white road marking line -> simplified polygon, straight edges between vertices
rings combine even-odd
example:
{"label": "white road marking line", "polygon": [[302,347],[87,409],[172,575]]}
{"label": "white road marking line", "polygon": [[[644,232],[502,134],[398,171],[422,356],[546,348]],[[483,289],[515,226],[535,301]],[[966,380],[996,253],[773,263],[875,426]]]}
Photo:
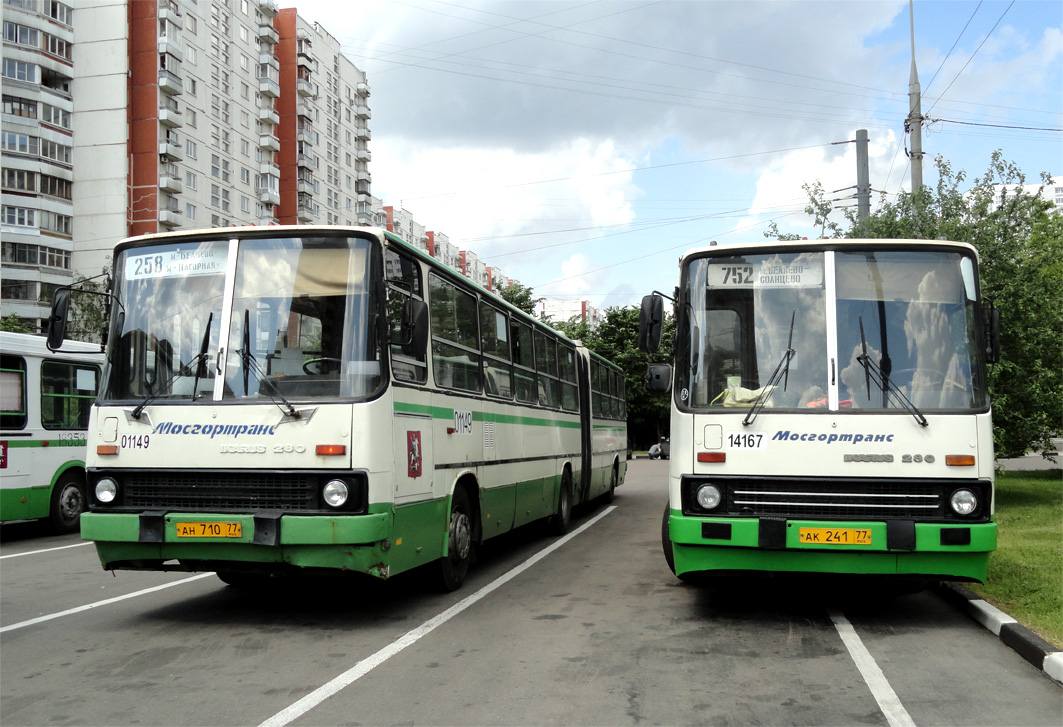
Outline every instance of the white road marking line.
{"label": "white road marking line", "polygon": [[144,595],[216,575],[211,572],[197,575],[177,581],[145,589],[132,593],[70,609],[2,627],[0,627],[0,633],[2,633],[56,619]]}
{"label": "white road marking line", "polygon": [[857,634],[853,626],[842,613],[831,610],[829,614],[842,640],[891,727],[916,727],[914,722],[894,691],[878,665]]}
{"label": "white road marking line", "polygon": [[88,541],[71,545],[24,552],[5,555],[0,556],[0,560],[30,555],[33,555],[61,550],[92,545],[93,541]]}
{"label": "white road marking line", "polygon": [[492,592],[522,573],[615,510],[617,506],[610,506],[600,514],[469,596],[412,630],[407,632],[389,645],[357,663],[353,667],[261,723],[259,727],[283,727],[345,688],[393,656],[397,654]]}

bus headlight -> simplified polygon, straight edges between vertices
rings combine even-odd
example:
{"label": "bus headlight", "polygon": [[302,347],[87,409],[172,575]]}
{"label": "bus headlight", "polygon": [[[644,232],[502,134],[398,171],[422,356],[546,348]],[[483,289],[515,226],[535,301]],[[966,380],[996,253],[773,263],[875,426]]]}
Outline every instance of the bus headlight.
{"label": "bus headlight", "polygon": [[951,494],[950,501],[950,506],[955,513],[962,516],[966,516],[972,514],[977,508],[979,503],[977,495],[972,491],[968,489],[958,489]]}
{"label": "bus headlight", "polygon": [[111,503],[117,498],[118,486],[116,481],[109,477],[105,477],[96,482],[95,489],[95,496],[97,501],[102,504],[107,504]]}
{"label": "bus headlight", "polygon": [[717,486],[710,484],[703,484],[696,490],[696,500],[698,504],[702,509],[709,510],[715,509],[720,503],[722,498],[721,491]]}
{"label": "bus headlight", "polygon": [[336,508],[342,507],[347,502],[349,495],[349,489],[347,483],[341,480],[330,480],[324,487],[322,492],[324,501],[331,507]]}

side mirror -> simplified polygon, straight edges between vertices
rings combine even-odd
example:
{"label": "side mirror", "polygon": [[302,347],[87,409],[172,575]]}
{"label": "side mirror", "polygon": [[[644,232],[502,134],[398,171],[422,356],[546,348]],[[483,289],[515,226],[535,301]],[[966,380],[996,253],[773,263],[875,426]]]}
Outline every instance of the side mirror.
{"label": "side mirror", "polygon": [[427,352],[429,329],[429,322],[428,305],[423,301],[410,298],[404,303],[401,320],[402,350],[404,354],[417,359],[424,358]]}
{"label": "side mirror", "polygon": [[56,290],[53,299],[49,322],[46,344],[50,351],[56,351],[60,349],[65,339],[65,329],[67,324],[71,290],[65,287]]}
{"label": "side mirror", "polygon": [[663,326],[663,297],[654,294],[643,297],[641,306],[637,346],[640,350],[647,353],[654,353],[659,349]]}
{"label": "side mirror", "polygon": [[671,384],[672,369],[670,364],[649,364],[645,378],[645,384],[647,391],[657,393],[667,392]]}
{"label": "side mirror", "polygon": [[1000,353],[1000,312],[995,307],[991,307],[986,312],[986,327],[985,356],[987,363],[994,364],[999,363]]}

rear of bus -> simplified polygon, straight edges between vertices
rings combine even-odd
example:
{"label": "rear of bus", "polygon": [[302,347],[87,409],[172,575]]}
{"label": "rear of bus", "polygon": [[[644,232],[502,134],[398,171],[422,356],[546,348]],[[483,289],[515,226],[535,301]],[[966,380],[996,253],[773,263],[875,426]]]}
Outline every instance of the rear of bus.
{"label": "rear of bus", "polygon": [[986,384],[986,357],[993,352],[977,285],[977,257],[972,247],[954,242],[842,241],[722,246],[689,253],[682,261],[672,402],[669,503],[663,527],[665,555],[680,578],[711,572],[811,572],[890,575],[924,579],[983,581],[997,534],[993,517],[994,467],[990,410]]}

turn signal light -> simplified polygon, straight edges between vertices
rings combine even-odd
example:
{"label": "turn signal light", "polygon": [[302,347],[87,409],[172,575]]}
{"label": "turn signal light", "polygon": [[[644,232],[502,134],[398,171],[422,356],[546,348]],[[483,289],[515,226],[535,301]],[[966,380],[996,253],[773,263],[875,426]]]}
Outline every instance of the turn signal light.
{"label": "turn signal light", "polygon": [[118,445],[97,445],[97,455],[118,455]]}
{"label": "turn signal light", "polygon": [[316,446],[316,454],[320,456],[331,456],[344,455],[346,451],[345,445],[337,445],[339,444],[327,445],[320,444]]}
{"label": "turn signal light", "polygon": [[703,463],[722,463],[726,461],[726,452],[699,452],[697,455],[697,461]]}
{"label": "turn signal light", "polygon": [[946,455],[945,460],[946,465],[951,466],[975,466],[975,455]]}

